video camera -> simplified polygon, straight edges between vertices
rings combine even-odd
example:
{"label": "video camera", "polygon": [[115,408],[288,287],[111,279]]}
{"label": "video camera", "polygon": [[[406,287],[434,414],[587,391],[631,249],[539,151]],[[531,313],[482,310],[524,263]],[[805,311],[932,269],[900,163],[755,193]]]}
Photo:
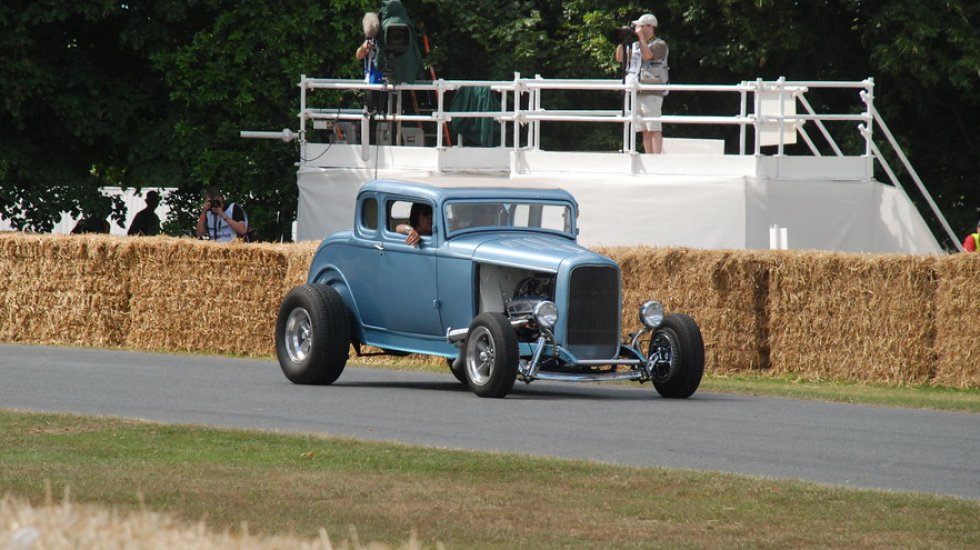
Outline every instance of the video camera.
{"label": "video camera", "polygon": [[635,27],[631,22],[630,25],[617,28],[607,31],[605,36],[611,43],[619,45],[620,44],[629,44],[634,40],[635,34]]}

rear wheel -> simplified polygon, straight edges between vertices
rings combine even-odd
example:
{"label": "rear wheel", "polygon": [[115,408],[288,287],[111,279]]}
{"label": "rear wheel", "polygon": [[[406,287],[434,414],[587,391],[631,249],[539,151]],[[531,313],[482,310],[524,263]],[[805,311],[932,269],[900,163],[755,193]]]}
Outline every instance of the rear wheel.
{"label": "rear wheel", "polygon": [[511,390],[516,378],[519,359],[519,351],[516,333],[505,316],[495,312],[486,312],[481,314],[471,323],[464,348],[464,364],[467,383],[472,391],[482,397],[503,397]]}
{"label": "rear wheel", "polygon": [[328,285],[304,284],[294,288],[287,294],[280,307],[276,325],[276,351],[280,366],[287,379],[297,384],[315,384],[324,385],[333,383],[342,373],[349,355],[350,337],[350,324],[348,311],[339,293]]}
{"label": "rear wheel", "polygon": [[669,398],[687,398],[697,390],[703,375],[704,365],[704,348],[702,335],[698,326],[692,318],[683,314],[670,314],[665,317],[661,326],[654,330],[648,350],[648,357],[652,363],[652,379],[654,387],[661,396]]}

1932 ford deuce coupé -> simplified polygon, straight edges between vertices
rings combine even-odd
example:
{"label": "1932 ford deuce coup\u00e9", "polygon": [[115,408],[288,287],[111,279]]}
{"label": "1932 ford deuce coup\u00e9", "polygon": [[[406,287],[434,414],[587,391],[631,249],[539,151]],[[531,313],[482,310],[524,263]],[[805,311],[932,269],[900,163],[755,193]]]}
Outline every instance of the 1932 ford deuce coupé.
{"label": "1932 ford deuce coup\u00e9", "polygon": [[[276,353],[285,377],[297,384],[331,384],[342,374],[352,346],[370,345],[393,355],[417,353],[446,358],[452,373],[480,397],[504,397],[517,379],[527,383],[537,380],[593,381],[618,380],[651,381],[660,396],[685,399],[697,390],[703,374],[704,350],[700,329],[691,317],[678,313],[665,314],[659,301],[647,301],[637,311],[643,328],[621,340],[621,276],[618,264],[577,244],[577,203],[569,193],[557,189],[478,188],[437,187],[423,183],[379,180],[364,184],[357,197],[353,229],[328,236],[319,247],[312,262],[306,284],[293,288],[282,301],[276,324]],[[398,227],[408,223],[413,204],[430,208],[432,213],[431,234],[424,234],[417,246],[409,245]]]}

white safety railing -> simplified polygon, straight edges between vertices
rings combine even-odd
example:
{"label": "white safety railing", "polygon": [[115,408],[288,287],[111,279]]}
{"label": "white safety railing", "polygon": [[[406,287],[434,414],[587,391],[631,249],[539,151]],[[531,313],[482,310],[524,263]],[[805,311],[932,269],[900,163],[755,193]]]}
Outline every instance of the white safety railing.
{"label": "white safety railing", "polygon": [[[941,224],[943,229],[958,251],[963,252],[964,248],[962,244],[928,191],[918,174],[915,170],[876,109],[871,104],[870,97],[866,99],[875,120],[878,124],[892,149],[898,157],[906,171],[913,180],[920,192],[927,202],[931,210]],[[859,128],[871,148],[871,152],[888,176],[893,185],[907,194],[899,179],[888,162],[885,156],[871,138],[870,127],[861,126]]]}
{"label": "white safety railing", "polygon": [[[782,79],[771,81],[756,80],[733,85],[694,85],[686,84],[646,85],[616,80],[523,78],[516,73],[513,81],[459,81],[441,80],[411,84],[367,84],[359,80],[308,78],[304,75],[300,81],[301,99],[299,142],[305,143],[309,123],[319,120],[362,122],[366,128],[371,115],[362,109],[310,107],[309,96],[317,90],[391,92],[397,103],[389,114],[380,114],[374,117],[397,123],[413,122],[441,126],[456,119],[473,118],[489,118],[501,126],[501,147],[541,149],[541,124],[563,122],[620,124],[624,127],[621,151],[630,152],[636,149],[634,126],[642,122],[659,121],[664,124],[739,126],[738,150],[741,155],[747,154],[750,133],[754,147],[751,154],[759,155],[765,145],[776,145],[775,155],[783,155],[787,144],[794,143],[798,133],[813,155],[822,155],[805,125],[811,122],[837,157],[844,154],[826,127],[827,122],[857,122],[871,129],[873,120],[871,100],[874,84],[872,79],[854,82],[789,81]],[[739,112],[729,115],[663,115],[659,117],[641,117],[635,109],[637,93],[651,91],[678,93],[713,93],[738,95]],[[555,91],[602,92],[622,92],[622,105],[614,109],[598,110],[551,110],[543,107],[545,94]],[[449,111],[446,106],[446,94],[468,87],[486,87],[500,94],[500,112]],[[857,113],[816,113],[806,97],[807,92],[818,88],[855,89],[855,105],[864,100],[864,111]],[[435,107],[430,114],[403,114],[402,92],[433,92],[436,97]],[[445,147],[443,131],[434,131],[435,147]],[[869,142],[862,154],[870,159],[871,147]],[[797,105],[804,111],[797,115]]]}
{"label": "white safety railing", "polygon": [[[526,151],[541,150],[541,129],[543,124],[570,123],[618,124],[622,126],[622,154],[636,154],[636,126],[642,122],[659,122],[670,125],[709,125],[721,127],[738,126],[737,154],[761,156],[767,146],[766,155],[784,156],[787,147],[801,139],[811,156],[824,156],[814,136],[836,157],[850,156],[866,159],[867,173],[873,173],[873,165],[876,160],[896,187],[905,191],[874,139],[874,127],[879,127],[953,243],[961,249],[959,241],[875,108],[873,78],[857,81],[790,81],[783,78],[774,81],[754,80],[732,85],[671,84],[663,85],[642,85],[634,81],[587,79],[564,79],[524,78],[517,72],[511,81],[440,80],[410,84],[367,84],[361,80],[300,77],[299,132],[242,132],[243,137],[269,138],[299,141],[300,159],[307,159],[307,135],[311,128],[324,127],[325,121],[360,122],[362,146],[366,147],[370,138],[370,121],[381,120],[397,124],[410,123],[433,126],[427,136],[434,137],[434,148],[447,147],[444,130],[454,119],[491,119],[500,129],[500,147]],[[635,108],[640,92],[666,92],[670,94],[705,93],[738,96],[737,111],[726,115],[689,115],[667,114],[657,117],[641,117]],[[320,90],[382,92],[388,103],[387,114],[369,113],[364,108],[314,107],[310,102]],[[554,92],[606,93],[618,92],[622,94],[621,104],[609,109],[550,109],[543,107]],[[501,110],[488,112],[454,111],[447,109],[447,95],[463,88],[488,88],[499,95]],[[855,98],[848,112],[818,113],[806,95],[822,89],[854,90]],[[404,92],[427,92],[435,95],[434,107],[426,114],[406,114],[401,106]],[[828,128],[829,123],[851,123],[859,138],[847,140],[851,144],[864,142],[860,152],[844,152]]]}

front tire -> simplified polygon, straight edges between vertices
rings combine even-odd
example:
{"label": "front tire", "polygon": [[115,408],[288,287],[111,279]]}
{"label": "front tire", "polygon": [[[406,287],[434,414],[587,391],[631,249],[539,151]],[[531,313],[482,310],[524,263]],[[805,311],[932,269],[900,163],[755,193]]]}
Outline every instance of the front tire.
{"label": "front tire", "polygon": [[482,397],[502,398],[510,391],[516,379],[519,359],[519,351],[516,333],[505,316],[495,312],[485,312],[476,317],[470,326],[463,351],[464,357],[465,373],[468,385],[473,392]]}
{"label": "front tire", "polygon": [[296,384],[328,385],[334,382],[342,373],[349,355],[350,340],[350,324],[348,311],[339,293],[330,286],[319,284],[303,284],[292,289],[283,300],[278,313],[275,336],[277,357],[281,368],[287,379]]}
{"label": "front tire", "polygon": [[665,317],[661,326],[654,330],[648,350],[648,357],[655,360],[652,370],[652,379],[654,387],[661,396],[668,398],[686,398],[692,395],[698,388],[703,375],[704,365],[704,347],[702,335],[698,326],[692,318],[684,314],[670,314]]}

